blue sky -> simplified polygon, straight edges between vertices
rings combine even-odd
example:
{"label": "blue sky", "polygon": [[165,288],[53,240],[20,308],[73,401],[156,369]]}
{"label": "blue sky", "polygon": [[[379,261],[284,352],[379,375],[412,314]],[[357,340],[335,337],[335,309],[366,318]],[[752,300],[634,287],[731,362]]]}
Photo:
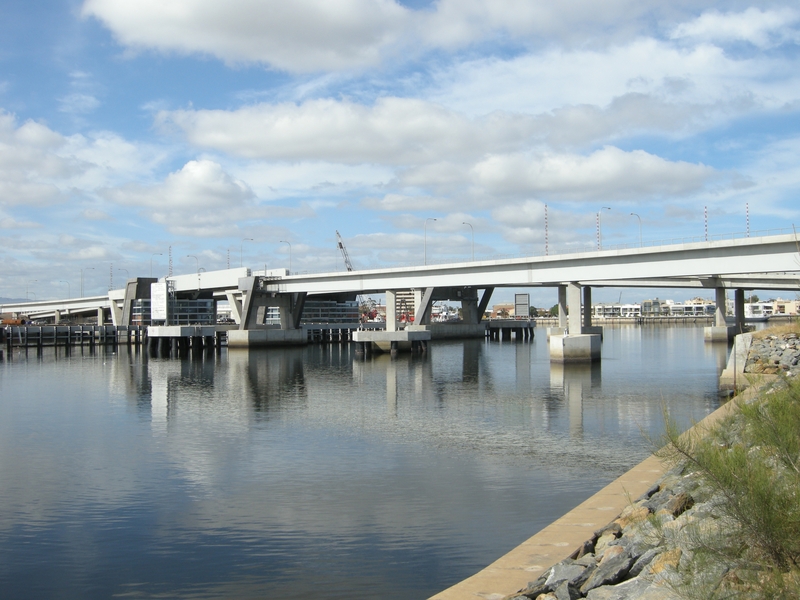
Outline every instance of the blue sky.
{"label": "blue sky", "polygon": [[165,275],[171,245],[175,273],[232,266],[288,267],[290,246],[293,272],[344,270],[334,232],[341,232],[355,268],[423,264],[425,247],[428,263],[470,260],[473,240],[476,259],[545,253],[545,203],[549,253],[594,248],[599,211],[603,247],[639,243],[639,215],[644,242],[705,236],[706,210],[710,235],[746,232],[779,228],[800,222],[800,10],[794,2],[632,1],[445,0],[397,3],[391,0],[227,0],[61,0],[0,2],[0,296],[44,299],[78,295],[82,269],[86,295],[105,293],[113,273],[115,288],[129,275]]}

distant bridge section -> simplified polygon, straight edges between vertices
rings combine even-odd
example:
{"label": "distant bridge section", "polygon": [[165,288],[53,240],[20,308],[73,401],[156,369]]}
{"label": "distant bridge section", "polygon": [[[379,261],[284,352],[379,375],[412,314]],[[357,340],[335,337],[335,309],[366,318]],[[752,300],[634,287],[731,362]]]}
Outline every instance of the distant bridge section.
{"label": "distant bridge section", "polygon": [[[415,295],[415,324],[424,324],[429,321],[431,303],[438,300],[461,301],[466,322],[478,323],[495,287],[554,287],[559,289],[559,305],[564,308],[563,325],[566,329],[566,308],[571,305],[570,318],[580,318],[580,290],[584,292],[583,304],[590,303],[591,287],[655,287],[716,289],[718,306],[723,303],[725,289],[736,289],[738,298],[745,289],[800,290],[800,248],[796,234],[780,235],[557,255],[420,266],[311,274],[290,274],[284,269],[256,272],[243,268],[178,275],[168,278],[176,297],[227,299],[240,329],[260,328],[260,307],[280,306],[282,329],[297,328],[307,296],[344,298],[364,294],[387,294],[387,330],[395,327],[392,304],[397,290],[413,290]],[[9,304],[0,307],[0,311],[22,313],[34,318],[57,318],[67,314],[110,313],[114,324],[129,325],[131,301],[150,297],[149,286],[156,279],[138,278],[128,281],[125,289],[109,291],[108,295],[88,298]],[[570,332],[581,331],[589,326],[576,320],[569,325]],[[567,288],[573,290],[567,302]]]}

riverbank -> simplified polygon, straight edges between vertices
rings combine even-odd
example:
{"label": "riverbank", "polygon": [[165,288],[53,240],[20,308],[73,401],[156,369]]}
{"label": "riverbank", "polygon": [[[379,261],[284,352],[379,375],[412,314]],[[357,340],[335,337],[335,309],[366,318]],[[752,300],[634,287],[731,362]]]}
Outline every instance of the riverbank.
{"label": "riverbank", "polygon": [[[649,600],[678,598],[670,586],[676,583],[677,572],[693,555],[693,537],[689,531],[718,526],[719,497],[703,487],[698,477],[684,474],[681,466],[667,472],[659,459],[651,456],[597,494],[476,575],[435,596],[432,600],[448,600],[462,598],[559,600],[585,598],[592,600]],[[774,370],[793,378],[800,374],[800,353],[796,325],[759,332],[751,344],[746,360],[749,383],[761,383]],[[734,400],[724,405],[695,426],[688,435],[704,435],[720,422],[733,414],[739,405],[758,399],[763,392],[760,385],[755,385]],[[619,516],[598,527],[598,516],[610,514]],[[529,583],[508,591],[526,575]]]}

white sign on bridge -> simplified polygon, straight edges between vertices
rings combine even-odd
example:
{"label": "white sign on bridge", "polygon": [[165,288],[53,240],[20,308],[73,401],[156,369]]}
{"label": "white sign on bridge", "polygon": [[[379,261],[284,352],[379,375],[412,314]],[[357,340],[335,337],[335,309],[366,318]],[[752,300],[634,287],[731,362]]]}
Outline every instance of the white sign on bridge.
{"label": "white sign on bridge", "polygon": [[166,281],[160,282],[151,283],[151,321],[167,321],[168,317],[167,288],[167,284]]}

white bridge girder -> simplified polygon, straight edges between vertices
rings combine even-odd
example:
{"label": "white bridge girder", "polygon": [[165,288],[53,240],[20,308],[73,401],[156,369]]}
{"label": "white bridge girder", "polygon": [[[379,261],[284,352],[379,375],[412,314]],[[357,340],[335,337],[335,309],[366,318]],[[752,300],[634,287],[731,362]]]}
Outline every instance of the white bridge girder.
{"label": "white bridge girder", "polygon": [[[288,275],[286,271],[269,273],[262,281],[262,291],[279,294],[327,294],[350,293],[360,294],[383,293],[389,290],[444,288],[475,288],[556,286],[568,283],[598,287],[675,287],[800,290],[800,248],[796,235],[782,235],[642,248],[413,267],[402,267],[359,271]],[[242,299],[241,282],[252,275],[248,268],[240,268],[170,277],[179,293],[201,292],[228,299]],[[89,298],[8,304],[0,307],[0,312],[16,312],[32,315],[52,315],[56,310],[65,313],[90,312],[99,308],[110,309],[114,302],[119,309],[126,290],[111,290],[108,295]]]}

